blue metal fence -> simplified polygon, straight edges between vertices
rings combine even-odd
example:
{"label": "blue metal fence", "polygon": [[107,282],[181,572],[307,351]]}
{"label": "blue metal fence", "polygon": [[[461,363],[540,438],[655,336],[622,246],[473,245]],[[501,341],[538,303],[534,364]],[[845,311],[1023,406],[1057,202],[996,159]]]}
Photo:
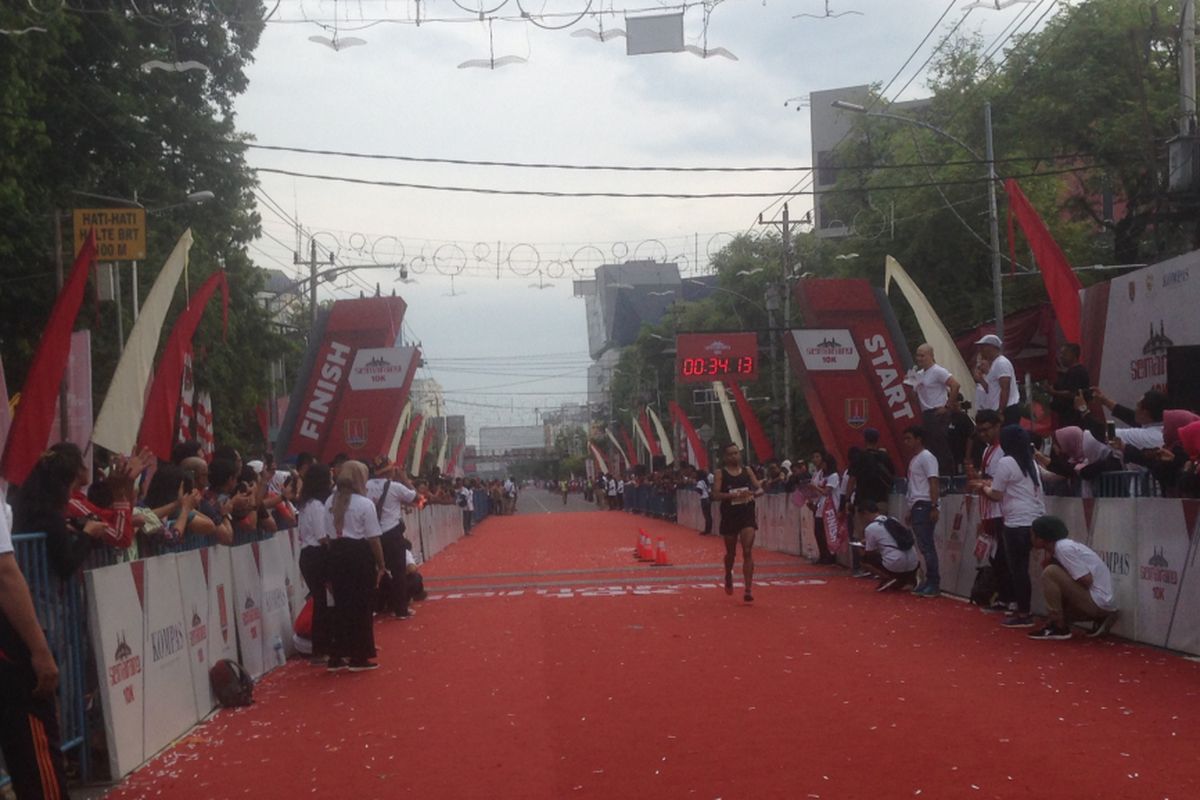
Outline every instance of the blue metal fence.
{"label": "blue metal fence", "polygon": [[634,485],[626,484],[623,496],[623,509],[634,513],[638,513],[665,519],[674,520],[677,515],[675,491],[671,491],[666,493],[659,491],[658,487],[647,485]]}

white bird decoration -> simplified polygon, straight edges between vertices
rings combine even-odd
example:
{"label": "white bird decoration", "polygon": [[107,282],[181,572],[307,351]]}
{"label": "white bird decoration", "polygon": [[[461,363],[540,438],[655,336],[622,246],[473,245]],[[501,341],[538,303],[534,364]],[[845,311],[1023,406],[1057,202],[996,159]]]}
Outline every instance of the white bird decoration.
{"label": "white bird decoration", "polygon": [[458,64],[458,69],[469,68],[484,68],[494,70],[498,67],[514,64],[527,63],[527,58],[512,55],[495,57],[494,40],[491,18],[488,22],[489,34],[489,59],[472,59]]}
{"label": "white bird decoration", "polygon": [[833,12],[830,7],[830,0],[825,0],[824,7],[824,14],[816,14],[804,13],[793,15],[794,19],[806,17],[817,19],[828,19],[837,18],[848,15],[862,15],[862,12],[851,10],[840,12]]}
{"label": "white bird decoration", "polygon": [[647,293],[651,296],[667,296],[675,294],[674,290],[664,290],[666,291],[651,292]]}
{"label": "white bird decoration", "polygon": [[845,254],[840,254],[835,256],[835,260],[851,260],[859,257],[859,253],[847,253]]}
{"label": "white bird decoration", "polygon": [[166,62],[159,60],[151,60],[140,65],[141,70],[148,73],[156,69],[169,72],[183,72],[193,70],[197,70],[205,72],[209,72],[209,68],[204,64],[195,60],[191,60],[180,62]]}
{"label": "white bird decoration", "polygon": [[757,267],[749,270],[739,270],[736,274],[740,276],[748,276],[756,274],[762,271],[764,269],[761,267]]}
{"label": "white bird decoration", "polygon": [[311,41],[328,47],[336,52],[355,46],[366,45],[367,41],[357,37],[337,37],[336,31],[332,38],[321,35],[316,35],[308,37],[310,42]]}
{"label": "white bird decoration", "polygon": [[722,47],[708,48],[701,48],[694,45],[685,45],[683,49],[699,57],[706,59],[718,56],[735,61],[739,60],[737,56],[727,49]]}
{"label": "white bird decoration", "polygon": [[21,36],[33,32],[40,32],[44,33],[48,31],[41,27],[28,27],[20,30],[10,29],[0,29],[0,34],[10,36]]}
{"label": "white bird decoration", "polygon": [[626,30],[618,28],[596,31],[588,29],[584,29],[573,31],[570,35],[577,38],[590,38],[603,43],[618,38],[627,38]]}
{"label": "white bird decoration", "polygon": [[966,6],[965,5],[964,10],[979,8],[983,8],[993,10],[1002,10],[1017,4],[1028,4],[1034,0],[978,0]]}

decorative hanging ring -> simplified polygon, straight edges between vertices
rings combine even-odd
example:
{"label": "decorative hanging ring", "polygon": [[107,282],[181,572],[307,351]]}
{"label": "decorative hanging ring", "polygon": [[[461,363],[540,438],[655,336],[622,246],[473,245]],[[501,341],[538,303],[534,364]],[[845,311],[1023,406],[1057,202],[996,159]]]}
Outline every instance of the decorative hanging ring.
{"label": "decorative hanging ring", "polygon": [[548,262],[545,271],[546,276],[552,279],[559,279],[563,277],[565,273],[565,266],[561,260],[553,260]]}
{"label": "decorative hanging ring", "polygon": [[[657,239],[647,239],[639,243],[633,252],[631,260],[639,260],[639,254],[645,245],[656,245],[662,249],[663,259],[666,262],[669,252],[664,243]],[[647,260],[653,260],[652,258]]]}
{"label": "decorative hanging ring", "polygon": [[[532,244],[524,243],[518,243],[510,248],[507,255],[504,260],[511,272],[515,275],[522,277],[527,277],[536,273],[540,267],[541,263],[541,259],[540,252]],[[513,254],[520,248],[526,248],[532,253],[531,266],[527,269],[521,270],[513,263]]]}
{"label": "decorative hanging ring", "polygon": [[581,277],[585,274],[579,265],[580,257],[580,253],[587,251],[594,251],[599,256],[598,261],[602,264],[606,259],[606,255],[603,250],[596,246],[588,244],[578,248],[572,255],[568,261],[573,271],[577,277]]}
{"label": "decorative hanging ring", "polygon": [[[381,264],[385,263],[394,264],[402,264],[405,259],[405,249],[402,242],[396,237],[391,235],[385,235],[378,238],[372,243],[370,255],[375,264]],[[381,258],[378,253],[380,245],[386,240],[390,240],[395,243],[394,247],[390,250],[385,258]]]}
{"label": "decorative hanging ring", "polygon": [[465,268],[467,260],[467,254],[460,246],[454,243],[440,245],[433,253],[433,264],[438,273],[447,276],[456,276],[461,274]]}
{"label": "decorative hanging ring", "polygon": [[614,261],[619,263],[625,261],[627,256],[629,253],[629,248],[627,244],[623,242],[614,242],[610,249],[614,259]]}

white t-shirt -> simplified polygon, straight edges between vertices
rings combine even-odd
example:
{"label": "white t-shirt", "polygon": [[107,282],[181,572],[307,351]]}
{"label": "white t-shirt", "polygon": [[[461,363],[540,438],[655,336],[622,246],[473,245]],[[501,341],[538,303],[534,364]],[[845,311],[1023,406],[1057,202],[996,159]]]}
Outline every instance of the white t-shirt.
{"label": "white t-shirt", "polygon": [[928,449],[923,449],[910,460],[908,469],[906,503],[910,510],[915,503],[923,501],[931,503],[930,482],[938,480],[938,463],[936,458]]}
{"label": "white t-shirt", "polygon": [[388,483],[387,479],[376,479],[367,480],[367,495],[373,504],[379,503],[386,485],[388,496],[383,501],[378,513],[380,527],[384,531],[392,530],[400,524],[403,514],[403,504],[415,502],[416,496],[416,491],[394,480]]}
{"label": "white t-shirt", "polygon": [[[1001,411],[1009,406],[1020,403],[1019,388],[1012,363],[1007,357],[1000,355],[993,361],[985,378],[986,384],[985,392],[977,398],[978,408]],[[1009,393],[1007,398],[1000,398],[1001,389],[1000,378],[1010,378]]]}
{"label": "white t-shirt", "polygon": [[1005,526],[1013,528],[1030,526],[1036,518],[1046,513],[1040,483],[1021,472],[1019,465],[1011,456],[1004,455],[997,463],[992,472],[992,489],[1003,494],[1000,505]]}
{"label": "white t-shirt", "polygon": [[14,552],[14,548],[11,533],[11,525],[10,510],[7,503],[0,502],[0,555]]}
{"label": "white t-shirt", "polygon": [[[366,496],[356,494],[351,496],[343,521],[343,527],[340,532],[336,530],[336,523],[331,519],[331,526],[335,527],[334,535],[338,538],[357,539],[367,539],[382,536],[382,531],[374,503]],[[334,493],[326,502],[326,507],[332,513],[333,504],[338,495]]]}
{"label": "white t-shirt", "polygon": [[1117,436],[1125,445],[1140,449],[1149,449],[1160,448],[1164,446],[1163,426],[1160,422],[1136,428],[1131,427],[1121,428],[1116,431]]}
{"label": "white t-shirt", "polygon": [[609,479],[606,483],[606,492],[608,496],[613,497],[617,496],[618,490],[617,481],[614,479]]}
{"label": "white t-shirt", "polygon": [[906,551],[900,549],[884,524],[886,517],[880,516],[867,526],[864,532],[865,550],[869,552],[880,552],[882,565],[890,571],[899,573],[908,572],[916,568],[918,564],[918,559],[915,546]]}
{"label": "white t-shirt", "polygon": [[1109,611],[1115,610],[1111,572],[1098,555],[1088,547],[1070,539],[1063,539],[1054,543],[1054,558],[1065,569],[1072,579],[1077,580],[1083,576],[1090,573],[1092,577],[1092,584],[1089,591],[1095,604],[1102,609]]}
{"label": "white t-shirt", "polygon": [[935,364],[925,370],[921,370],[916,373],[915,390],[922,410],[931,410],[944,407],[948,403],[949,395],[947,382],[952,377],[950,372],[940,365]]}
{"label": "white t-shirt", "polygon": [[325,504],[318,500],[314,499],[307,502],[300,510],[297,521],[298,536],[302,547],[319,546],[322,539],[333,539],[335,534],[332,517]]}
{"label": "white t-shirt", "polygon": [[460,507],[467,511],[474,512],[474,495],[472,490],[464,485],[456,491],[457,497],[463,501],[459,503]]}
{"label": "white t-shirt", "polygon": [[710,498],[710,489],[706,479],[701,478],[696,481],[696,489],[700,496],[700,500],[706,500]]}

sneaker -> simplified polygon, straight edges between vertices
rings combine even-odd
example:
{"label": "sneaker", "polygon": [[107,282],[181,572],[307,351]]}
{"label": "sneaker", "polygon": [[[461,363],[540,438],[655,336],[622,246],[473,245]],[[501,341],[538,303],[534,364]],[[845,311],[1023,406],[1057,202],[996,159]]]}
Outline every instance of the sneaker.
{"label": "sneaker", "polygon": [[875,591],[878,592],[884,592],[894,587],[898,583],[898,579],[894,578],[887,578],[880,582]]}
{"label": "sneaker", "polygon": [[731,572],[727,572],[725,575],[725,581],[724,588],[727,595],[733,595],[733,578]]}
{"label": "sneaker", "polygon": [[1096,621],[1091,631],[1085,635],[1089,638],[1097,638],[1103,636],[1109,632],[1119,616],[1119,610],[1107,613],[1102,619]]}
{"label": "sneaker", "polygon": [[922,598],[936,598],[940,596],[940,587],[931,584],[927,584],[922,588],[912,594]]}
{"label": "sneaker", "polygon": [[754,598],[749,590],[744,593],[743,599],[745,603],[752,603]]}
{"label": "sneaker", "polygon": [[983,613],[1008,613],[1009,611],[1007,604],[997,601],[989,605],[985,606],[980,606],[980,611]]}
{"label": "sneaker", "polygon": [[348,668],[350,672],[363,672],[377,669],[380,666],[375,662],[367,660],[351,660],[349,663]]}
{"label": "sneaker", "polygon": [[414,615],[411,609],[404,612],[394,612],[392,616],[396,619],[404,621],[409,619]]}
{"label": "sneaker", "polygon": [[922,594],[926,586],[926,582],[922,580],[917,583],[915,587],[911,590],[911,594],[918,595]]}
{"label": "sneaker", "polygon": [[857,569],[852,573],[852,577],[857,578],[870,578],[875,577],[874,573],[864,569]]}
{"label": "sneaker", "polygon": [[[1031,628],[1035,627],[1035,623],[1032,617],[1028,615],[1010,614],[1001,621],[1001,626],[1007,628]],[[1047,630],[1050,628],[1047,625]]]}
{"label": "sneaker", "polygon": [[328,672],[338,672],[347,669],[347,664],[345,660],[341,658],[329,658],[326,668]]}
{"label": "sneaker", "polygon": [[1047,625],[1041,629],[1027,634],[1027,638],[1038,640],[1068,640],[1072,638],[1072,634],[1070,630],[1065,628],[1060,628],[1053,625]]}
{"label": "sneaker", "polygon": [[815,561],[813,563],[817,565],[835,565],[837,561],[835,556],[829,555],[831,556],[824,556],[819,558]]}

